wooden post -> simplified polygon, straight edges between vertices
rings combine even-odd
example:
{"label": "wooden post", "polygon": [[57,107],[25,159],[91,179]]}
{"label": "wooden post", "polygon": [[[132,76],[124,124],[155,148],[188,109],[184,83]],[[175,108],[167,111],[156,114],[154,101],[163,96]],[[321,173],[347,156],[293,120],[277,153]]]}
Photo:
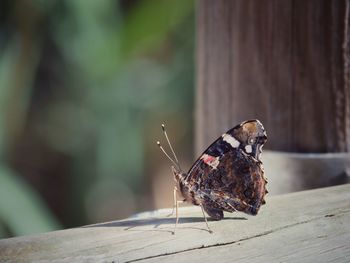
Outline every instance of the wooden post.
{"label": "wooden post", "polygon": [[237,0],[202,0],[198,2],[197,20],[197,59],[196,134],[196,150],[199,154],[213,139],[242,120],[254,118],[260,119],[264,124],[269,136],[267,149],[290,152],[350,152],[350,110],[349,1],[308,0],[267,1]]}

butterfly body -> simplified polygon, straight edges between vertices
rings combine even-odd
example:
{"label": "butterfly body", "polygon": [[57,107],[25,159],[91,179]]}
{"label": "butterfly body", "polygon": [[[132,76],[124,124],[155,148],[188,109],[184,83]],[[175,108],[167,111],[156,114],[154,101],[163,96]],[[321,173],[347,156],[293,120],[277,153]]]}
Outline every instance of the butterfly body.
{"label": "butterfly body", "polygon": [[173,172],[178,185],[178,189],[186,201],[195,205],[200,205],[209,216],[216,220],[220,220],[224,217],[223,211],[231,212],[238,211],[253,215],[257,214],[261,205],[265,203],[264,198],[267,192],[266,187],[267,182],[264,176],[264,172],[260,158],[262,147],[267,140],[267,136],[264,128],[260,121],[256,120],[250,120],[241,123],[225,133],[206,149],[202,155],[197,160],[187,173],[182,172],[174,168]]}

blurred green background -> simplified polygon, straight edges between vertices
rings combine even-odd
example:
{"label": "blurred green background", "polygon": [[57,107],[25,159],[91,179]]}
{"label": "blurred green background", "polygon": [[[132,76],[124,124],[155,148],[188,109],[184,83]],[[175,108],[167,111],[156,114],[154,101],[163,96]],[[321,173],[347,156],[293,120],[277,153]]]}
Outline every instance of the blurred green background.
{"label": "blurred green background", "polygon": [[171,206],[173,181],[168,162],[159,151],[154,141],[162,138],[160,124],[165,120],[171,138],[181,161],[187,166],[192,158],[192,145],[194,74],[194,2],[189,0],[168,1],[164,0],[108,0],[103,1],[87,0],[2,0],[0,7],[0,238],[41,232],[124,218],[138,212]]}

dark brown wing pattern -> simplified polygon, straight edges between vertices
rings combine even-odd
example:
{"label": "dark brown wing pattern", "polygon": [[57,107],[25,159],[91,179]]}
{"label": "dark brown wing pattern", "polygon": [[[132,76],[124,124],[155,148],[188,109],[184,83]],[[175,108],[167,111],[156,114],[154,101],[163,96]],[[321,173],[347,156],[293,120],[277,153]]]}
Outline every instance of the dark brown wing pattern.
{"label": "dark brown wing pattern", "polygon": [[[266,181],[261,161],[257,159],[262,146],[266,140],[266,134],[260,122],[253,120],[241,124],[228,131],[226,134],[232,134],[234,139],[224,140],[222,136],[212,144],[195,163],[190,170],[186,178],[187,183],[191,186],[192,196],[193,194],[192,202],[198,204],[199,199],[208,215],[218,220],[223,219],[223,211],[233,212],[234,211],[241,211],[252,215],[256,215],[261,205],[265,203],[264,198],[266,194]],[[251,131],[254,131],[254,125],[259,126],[260,133],[255,133],[251,132],[246,134],[242,131],[237,135],[237,130],[248,122]],[[246,145],[251,145],[247,149]]]}

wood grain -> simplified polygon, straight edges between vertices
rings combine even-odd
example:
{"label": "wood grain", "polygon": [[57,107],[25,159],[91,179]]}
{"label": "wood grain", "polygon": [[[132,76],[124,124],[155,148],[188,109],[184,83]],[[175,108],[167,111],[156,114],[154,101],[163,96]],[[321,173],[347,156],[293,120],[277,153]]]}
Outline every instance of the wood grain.
{"label": "wood grain", "polygon": [[190,207],[180,209],[181,220],[176,235],[172,235],[174,219],[166,217],[167,211],[158,211],[137,216],[137,218],[100,224],[36,235],[0,240],[0,262],[159,262],[207,262],[211,260],[215,262],[299,262],[350,262],[350,184],[301,192],[278,196],[270,197],[257,216],[253,217],[241,213],[225,214],[226,219],[221,221],[209,221],[214,234],[207,233],[199,207]]}
{"label": "wood grain", "polygon": [[241,0],[203,0],[198,2],[197,21],[197,49],[196,148],[197,154],[203,151],[207,145],[226,130],[246,119],[258,118],[263,122],[269,136],[268,149],[291,152],[348,152],[350,148],[350,74],[349,66],[350,48],[348,23],[350,18],[346,16],[348,1],[305,0],[289,0],[285,1],[271,0],[263,1]]}

